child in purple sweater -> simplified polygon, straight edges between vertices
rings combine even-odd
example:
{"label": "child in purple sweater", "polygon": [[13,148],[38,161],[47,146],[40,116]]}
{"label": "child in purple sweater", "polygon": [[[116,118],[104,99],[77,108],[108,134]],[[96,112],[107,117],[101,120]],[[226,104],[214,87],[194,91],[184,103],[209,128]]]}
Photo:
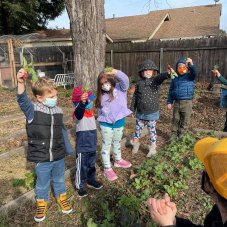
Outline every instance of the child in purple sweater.
{"label": "child in purple sweater", "polygon": [[95,104],[98,109],[98,120],[100,125],[102,138],[102,148],[101,152],[104,165],[104,175],[108,180],[112,181],[117,179],[117,175],[111,167],[110,158],[110,152],[111,144],[113,144],[113,152],[115,160],[114,166],[117,167],[127,168],[131,167],[131,163],[121,158],[121,150],[120,143],[122,136],[125,123],[125,117],[131,114],[131,111],[127,107],[127,92],[129,85],[129,80],[127,75],[119,70],[114,69],[108,73],[103,72],[99,75],[97,83],[97,96]]}

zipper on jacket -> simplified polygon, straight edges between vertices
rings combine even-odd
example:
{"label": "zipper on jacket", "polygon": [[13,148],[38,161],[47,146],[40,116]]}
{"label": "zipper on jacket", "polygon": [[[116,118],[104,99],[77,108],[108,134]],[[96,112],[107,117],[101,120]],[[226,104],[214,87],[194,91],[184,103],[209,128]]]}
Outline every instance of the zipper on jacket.
{"label": "zipper on jacket", "polygon": [[53,141],[53,132],[54,118],[53,114],[50,108],[51,120],[51,131],[50,142],[49,151],[50,157],[50,161],[53,161],[53,155],[52,151]]}

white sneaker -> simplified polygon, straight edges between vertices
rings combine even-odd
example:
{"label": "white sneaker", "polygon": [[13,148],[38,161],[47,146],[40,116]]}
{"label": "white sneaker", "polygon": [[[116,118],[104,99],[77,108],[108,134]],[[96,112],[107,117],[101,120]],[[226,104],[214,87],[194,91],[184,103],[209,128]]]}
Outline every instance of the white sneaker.
{"label": "white sneaker", "polygon": [[156,148],[156,144],[153,144],[149,146],[149,153],[148,151],[147,157],[151,157],[151,156],[156,154],[157,153]]}
{"label": "white sneaker", "polygon": [[139,148],[140,144],[139,142],[133,142],[133,140],[130,140],[130,144],[133,146],[132,151],[132,153],[135,153],[133,154],[138,153]]}

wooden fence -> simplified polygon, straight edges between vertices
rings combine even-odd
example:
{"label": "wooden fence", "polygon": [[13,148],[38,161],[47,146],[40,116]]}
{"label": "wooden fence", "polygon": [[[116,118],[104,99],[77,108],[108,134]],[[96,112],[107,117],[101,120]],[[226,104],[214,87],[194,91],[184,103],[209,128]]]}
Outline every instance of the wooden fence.
{"label": "wooden fence", "polygon": [[[0,65],[0,86],[5,85],[11,87],[17,86],[16,85],[15,81],[16,73],[19,69],[21,65],[22,56],[26,57],[28,63],[34,62],[34,66],[36,70],[44,71],[49,78],[54,78],[55,75],[61,73],[69,73],[73,72],[73,54],[71,46],[65,46],[57,47],[59,46],[37,47],[24,48],[18,47],[12,44],[12,39],[7,39],[8,45],[4,43],[0,43],[0,58],[1,56]],[[13,62],[13,65],[10,63]],[[11,45],[8,44],[11,43]]]}
{"label": "wooden fence", "polygon": [[[191,57],[198,69],[198,75],[197,80],[203,82],[208,82],[211,80],[212,76],[210,71],[216,63],[220,68],[220,72],[227,78],[227,37],[219,37],[217,38],[196,39],[190,40],[156,41],[151,41],[139,43],[132,43],[128,42],[122,43],[108,43],[106,47],[106,65],[112,65],[116,68],[124,71],[130,76],[137,76],[138,65],[148,58],[154,61],[160,69],[160,71],[165,71],[168,63],[175,68],[176,61],[181,57]],[[59,73],[64,73],[73,72],[73,51],[72,46],[63,46],[59,47],[55,45],[54,46],[25,48],[23,54],[29,61],[33,60],[35,64],[35,68],[46,72],[48,77],[52,78]],[[12,78],[12,67],[10,64],[10,52],[7,44],[0,44],[0,55],[5,57],[5,61],[0,62],[0,86],[2,81],[6,81]],[[15,61],[16,71],[19,69],[22,50],[23,49],[15,47],[13,52]]]}
{"label": "wooden fence", "polygon": [[191,57],[198,69],[198,76],[196,80],[206,82],[210,81],[212,76],[210,71],[216,63],[219,65],[220,71],[227,78],[227,37],[219,37],[217,38],[196,39],[190,40],[184,40],[162,41],[150,41],[142,43],[131,43],[127,42],[123,43],[115,43],[107,44],[106,51],[106,65],[112,65],[116,68],[121,69],[125,72],[130,76],[134,76],[137,75],[138,65],[148,58],[154,61],[160,69],[160,71],[165,71],[168,63],[175,68],[176,61],[181,57]]}

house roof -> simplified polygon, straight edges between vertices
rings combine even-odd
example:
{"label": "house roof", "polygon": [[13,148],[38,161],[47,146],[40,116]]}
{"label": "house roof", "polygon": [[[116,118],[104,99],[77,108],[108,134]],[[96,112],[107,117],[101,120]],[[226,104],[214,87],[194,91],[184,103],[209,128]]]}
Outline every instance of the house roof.
{"label": "house roof", "polygon": [[106,33],[110,36],[113,41],[124,41],[158,39],[163,39],[182,38],[212,36],[218,35],[220,31],[219,27],[220,23],[221,8],[221,4],[217,4],[215,5],[210,5],[189,7],[154,11],[144,15],[132,16],[106,19]]}
{"label": "house roof", "polygon": [[[72,46],[72,42],[71,33],[70,29],[47,29],[45,30],[37,31],[33,33],[22,35],[6,35],[0,36],[0,44],[2,44],[6,43],[8,39],[13,39],[15,42],[16,46],[21,47],[21,46],[26,47],[34,47],[55,46]],[[113,42],[113,40],[106,33],[106,38],[107,42]]]}
{"label": "house roof", "polygon": [[106,32],[114,41],[117,40],[133,40],[144,39],[148,39],[152,34],[162,23],[167,17],[168,19],[168,13],[164,11],[154,11],[151,15],[151,13],[144,15],[134,16],[122,17],[120,18],[106,19]]}
{"label": "house roof", "polygon": [[[191,38],[215,36],[220,33],[219,27],[221,11],[221,4],[217,4],[215,5],[210,5],[190,7],[162,10],[156,10],[144,15],[131,16],[107,19],[106,20],[106,38],[109,42],[128,41],[135,41],[155,39],[168,39]],[[59,42],[58,45],[65,45],[65,41],[70,45],[72,45],[70,29],[62,29],[58,30],[54,29],[47,29],[49,30],[38,31],[34,33],[23,35],[13,36],[15,35],[5,35],[0,37],[0,43],[6,42],[7,39],[12,38],[26,43],[33,42],[49,42],[44,45],[50,45],[50,42]]]}

